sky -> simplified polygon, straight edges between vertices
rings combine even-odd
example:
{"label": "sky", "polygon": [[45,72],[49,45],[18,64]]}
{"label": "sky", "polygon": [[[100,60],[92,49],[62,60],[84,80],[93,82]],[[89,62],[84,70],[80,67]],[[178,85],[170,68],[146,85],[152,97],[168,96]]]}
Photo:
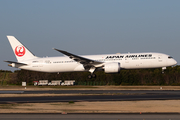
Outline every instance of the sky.
{"label": "sky", "polygon": [[34,54],[39,57],[54,56],[62,56],[62,54],[52,49],[55,48],[67,51],[79,55],[108,54],[121,53],[154,52],[158,52],[170,55],[180,64],[180,53],[179,55],[180,47],[180,13],[179,15],[180,7],[180,0],[12,0],[1,0],[0,5],[0,70],[17,70],[16,68],[12,68],[7,66],[9,64],[4,62],[5,60],[16,61],[16,59],[8,41],[6,36],[10,35],[14,36],[30,50]]}

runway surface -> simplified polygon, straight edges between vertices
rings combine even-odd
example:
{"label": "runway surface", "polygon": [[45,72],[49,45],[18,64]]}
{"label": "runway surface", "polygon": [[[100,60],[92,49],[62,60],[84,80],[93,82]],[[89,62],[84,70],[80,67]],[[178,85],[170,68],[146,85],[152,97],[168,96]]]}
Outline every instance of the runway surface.
{"label": "runway surface", "polygon": [[64,114],[66,115],[58,114],[0,114],[0,119],[4,120],[26,120],[24,119],[33,120],[37,120],[42,119],[47,120],[51,119],[52,120],[85,120],[133,120],[131,119],[136,120],[179,120],[180,118],[180,114]]}
{"label": "runway surface", "polygon": [[0,91],[0,94],[43,94],[47,93],[52,94],[109,94],[107,93],[114,94],[120,93],[129,94],[179,94],[180,96],[180,90],[47,90],[31,91],[33,90],[29,91],[28,90],[24,91],[20,91],[14,90],[15,91],[10,90],[12,91],[4,90],[6,91]]}
{"label": "runway surface", "polygon": [[[48,96],[38,97],[0,97],[0,103],[8,103],[12,102],[19,103],[28,103],[33,102],[31,103],[46,102],[67,102],[72,101],[76,102],[85,101],[126,101],[145,100],[180,100],[180,91],[170,91],[154,90],[156,91],[148,90],[142,90],[144,91],[138,90],[115,90],[58,90],[56,91],[25,91],[21,94],[33,94],[48,93],[52,94],[52,96],[46,97]],[[53,96],[54,93],[55,94],[71,94],[69,93],[73,94],[77,93],[76,94],[80,93],[84,95],[71,95],[67,96],[63,95],[59,96]],[[106,95],[102,95],[105,93],[110,93]],[[87,95],[89,94],[96,94],[94,95]]]}

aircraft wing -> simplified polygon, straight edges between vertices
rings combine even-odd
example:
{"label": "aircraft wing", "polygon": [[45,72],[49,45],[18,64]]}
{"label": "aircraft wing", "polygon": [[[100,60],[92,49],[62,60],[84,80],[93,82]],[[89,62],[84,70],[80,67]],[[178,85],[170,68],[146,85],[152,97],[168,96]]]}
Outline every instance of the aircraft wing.
{"label": "aircraft wing", "polygon": [[86,66],[91,67],[101,67],[103,63],[104,62],[98,62],[100,61],[93,60],[86,58],[76,55],[73,54],[65,51],[53,48],[55,50],[61,52],[61,53],[66,55],[70,57],[69,58],[73,59],[75,61],[80,63],[84,65],[84,67],[88,67]]}

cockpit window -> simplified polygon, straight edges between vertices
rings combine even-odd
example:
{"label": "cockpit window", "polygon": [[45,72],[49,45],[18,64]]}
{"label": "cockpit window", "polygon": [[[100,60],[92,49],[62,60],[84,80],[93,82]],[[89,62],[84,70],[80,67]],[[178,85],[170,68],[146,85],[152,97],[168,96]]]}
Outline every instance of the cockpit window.
{"label": "cockpit window", "polygon": [[174,57],[168,56],[169,60],[170,59]]}

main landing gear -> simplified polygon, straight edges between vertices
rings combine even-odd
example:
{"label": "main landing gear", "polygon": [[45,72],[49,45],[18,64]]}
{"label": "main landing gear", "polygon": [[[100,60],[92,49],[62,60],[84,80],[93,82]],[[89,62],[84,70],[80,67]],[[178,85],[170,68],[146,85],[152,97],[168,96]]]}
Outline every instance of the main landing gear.
{"label": "main landing gear", "polygon": [[88,77],[89,79],[94,78],[96,78],[96,74],[95,76],[94,71],[97,69],[95,67],[91,67],[89,70],[90,73],[91,71],[91,73]]}
{"label": "main landing gear", "polygon": [[94,78],[96,78],[96,75],[94,74],[92,74],[88,76],[89,79]]}

